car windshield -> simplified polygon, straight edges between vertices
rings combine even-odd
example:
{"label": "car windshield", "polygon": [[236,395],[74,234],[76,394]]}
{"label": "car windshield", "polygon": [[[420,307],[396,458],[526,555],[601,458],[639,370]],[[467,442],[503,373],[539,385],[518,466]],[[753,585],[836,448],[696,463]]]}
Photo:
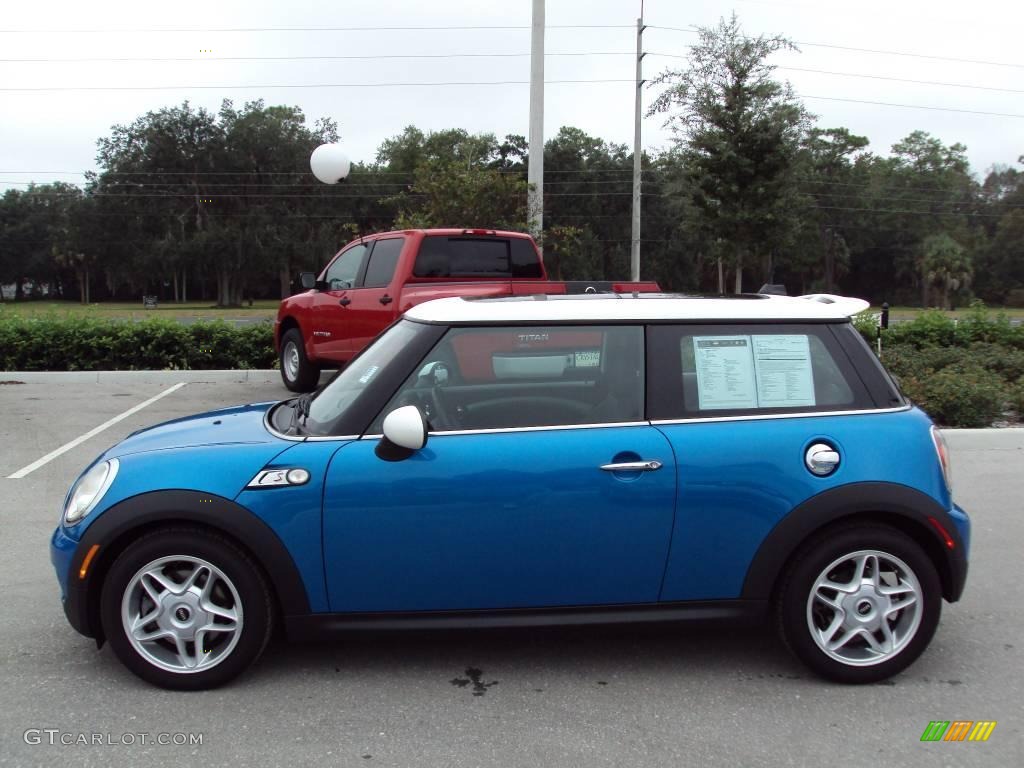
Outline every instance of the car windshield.
{"label": "car windshield", "polygon": [[424,332],[425,325],[403,320],[390,328],[355,359],[316,396],[309,405],[309,414],[304,427],[306,432],[314,434],[336,434],[335,427],[343,422],[347,412],[365,391],[369,390],[399,353]]}

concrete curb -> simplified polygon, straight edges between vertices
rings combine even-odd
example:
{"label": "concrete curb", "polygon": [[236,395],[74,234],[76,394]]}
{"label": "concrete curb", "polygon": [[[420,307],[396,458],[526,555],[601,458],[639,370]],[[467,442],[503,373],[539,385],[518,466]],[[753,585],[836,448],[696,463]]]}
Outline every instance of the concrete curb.
{"label": "concrete curb", "polygon": [[196,383],[243,382],[267,384],[281,382],[280,373],[277,369],[238,369],[236,370],[179,370],[109,371],[34,371],[30,372],[8,371],[0,371],[0,382],[13,381],[29,383],[68,384],[97,383],[172,383],[183,382]]}

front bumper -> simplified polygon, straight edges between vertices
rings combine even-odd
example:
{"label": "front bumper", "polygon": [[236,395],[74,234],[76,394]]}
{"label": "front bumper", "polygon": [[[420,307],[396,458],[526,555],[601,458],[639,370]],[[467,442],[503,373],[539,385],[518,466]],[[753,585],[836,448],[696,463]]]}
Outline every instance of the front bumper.
{"label": "front bumper", "polygon": [[80,543],[66,534],[64,527],[58,525],[51,538],[50,553],[51,561],[55,569],[61,592],[61,599],[65,614],[69,622],[76,631],[87,637],[94,637],[95,633],[89,623],[86,604],[83,598],[84,591],[73,580],[77,581],[77,573],[73,572],[79,559],[75,557]]}

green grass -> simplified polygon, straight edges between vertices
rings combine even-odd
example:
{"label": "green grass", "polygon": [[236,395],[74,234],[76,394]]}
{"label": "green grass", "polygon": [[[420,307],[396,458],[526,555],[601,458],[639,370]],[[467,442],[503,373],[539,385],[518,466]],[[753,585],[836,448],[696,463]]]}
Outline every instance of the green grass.
{"label": "green grass", "polygon": [[279,305],[278,300],[257,300],[250,309],[247,304],[240,308],[218,308],[210,302],[162,303],[155,309],[145,309],[140,302],[107,302],[84,305],[73,301],[42,301],[0,302],[0,316],[36,317],[41,316],[64,316],[121,319],[142,319],[154,317],[174,319],[180,316],[210,320],[220,319],[257,318],[274,319]]}

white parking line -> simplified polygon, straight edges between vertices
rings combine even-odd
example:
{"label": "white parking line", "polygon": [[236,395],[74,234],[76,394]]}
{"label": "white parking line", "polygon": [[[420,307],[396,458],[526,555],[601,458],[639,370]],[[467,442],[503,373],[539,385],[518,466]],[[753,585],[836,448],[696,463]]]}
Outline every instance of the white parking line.
{"label": "white parking line", "polygon": [[185,386],[187,382],[179,382],[153,397],[135,406],[105,422],[10,475],[6,479],[21,479],[66,452],[74,448],[94,436],[166,396]]}

